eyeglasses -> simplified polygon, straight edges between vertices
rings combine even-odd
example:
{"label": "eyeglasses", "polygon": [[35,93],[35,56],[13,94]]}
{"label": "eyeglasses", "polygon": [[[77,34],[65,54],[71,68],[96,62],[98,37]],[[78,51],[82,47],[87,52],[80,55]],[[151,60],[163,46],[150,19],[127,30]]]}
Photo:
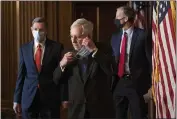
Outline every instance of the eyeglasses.
{"label": "eyeglasses", "polygon": [[121,19],[126,18],[124,17],[120,19],[115,18],[115,19],[119,20],[123,20]]}
{"label": "eyeglasses", "polygon": [[81,40],[85,37],[85,35],[75,36],[69,35],[70,39],[74,39]]}

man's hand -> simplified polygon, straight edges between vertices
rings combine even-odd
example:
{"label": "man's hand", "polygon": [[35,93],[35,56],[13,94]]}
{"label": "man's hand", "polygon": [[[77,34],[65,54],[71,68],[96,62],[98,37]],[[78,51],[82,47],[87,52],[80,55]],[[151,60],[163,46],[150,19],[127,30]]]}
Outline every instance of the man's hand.
{"label": "man's hand", "polygon": [[69,101],[63,101],[62,104],[63,109],[65,109],[69,108]]}
{"label": "man's hand", "polygon": [[90,38],[87,37],[83,39],[82,45],[86,46],[90,52],[92,52],[96,50],[97,50],[97,48],[94,43]]}
{"label": "man's hand", "polygon": [[15,102],[14,101],[13,108],[14,110],[17,115],[17,116],[21,116],[21,112],[22,112],[21,108],[21,104],[19,104]]}
{"label": "man's hand", "polygon": [[72,62],[74,58],[73,59],[74,54],[75,53],[69,52],[65,54],[63,58],[60,62],[60,66],[63,70],[66,66],[66,65]]}

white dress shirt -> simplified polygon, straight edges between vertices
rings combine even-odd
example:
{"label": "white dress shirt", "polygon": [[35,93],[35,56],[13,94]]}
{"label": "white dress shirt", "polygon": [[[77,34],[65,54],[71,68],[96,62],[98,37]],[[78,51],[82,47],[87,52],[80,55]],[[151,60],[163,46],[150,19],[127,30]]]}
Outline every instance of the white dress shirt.
{"label": "white dress shirt", "polygon": [[[130,29],[124,30],[123,31],[122,38],[123,40],[124,32],[128,33],[127,34],[127,39],[128,37],[127,42],[126,53],[125,66],[125,73],[130,74],[129,63],[130,49],[132,39],[133,31],[133,27],[128,28]],[[120,51],[121,53],[122,41],[121,43]]]}
{"label": "white dress shirt", "polygon": [[34,53],[34,61],[35,59],[35,55],[37,51],[37,47],[39,43],[41,46],[42,53],[41,58],[41,64],[42,66],[43,56],[44,58],[45,45],[46,37],[45,40],[41,43],[37,42],[39,41],[34,40],[34,45],[33,49]]}

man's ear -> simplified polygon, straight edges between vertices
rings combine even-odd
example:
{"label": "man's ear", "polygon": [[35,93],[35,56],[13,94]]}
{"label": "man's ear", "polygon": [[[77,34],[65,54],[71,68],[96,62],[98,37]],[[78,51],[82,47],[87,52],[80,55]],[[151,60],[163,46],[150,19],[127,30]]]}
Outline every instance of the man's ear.
{"label": "man's ear", "polygon": [[128,20],[128,17],[125,17],[125,22],[129,21]]}
{"label": "man's ear", "polygon": [[31,31],[33,31],[33,28],[31,26]]}
{"label": "man's ear", "polygon": [[89,35],[88,33],[88,38],[91,39],[90,33]]}

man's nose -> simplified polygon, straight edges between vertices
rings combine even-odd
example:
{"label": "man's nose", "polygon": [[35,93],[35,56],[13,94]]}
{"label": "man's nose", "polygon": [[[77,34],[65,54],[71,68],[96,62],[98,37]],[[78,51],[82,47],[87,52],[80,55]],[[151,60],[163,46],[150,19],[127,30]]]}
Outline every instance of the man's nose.
{"label": "man's nose", "polygon": [[41,29],[37,29],[35,30],[39,32],[40,30]]}
{"label": "man's nose", "polygon": [[77,43],[77,39],[75,38],[73,38],[72,41],[73,43]]}

